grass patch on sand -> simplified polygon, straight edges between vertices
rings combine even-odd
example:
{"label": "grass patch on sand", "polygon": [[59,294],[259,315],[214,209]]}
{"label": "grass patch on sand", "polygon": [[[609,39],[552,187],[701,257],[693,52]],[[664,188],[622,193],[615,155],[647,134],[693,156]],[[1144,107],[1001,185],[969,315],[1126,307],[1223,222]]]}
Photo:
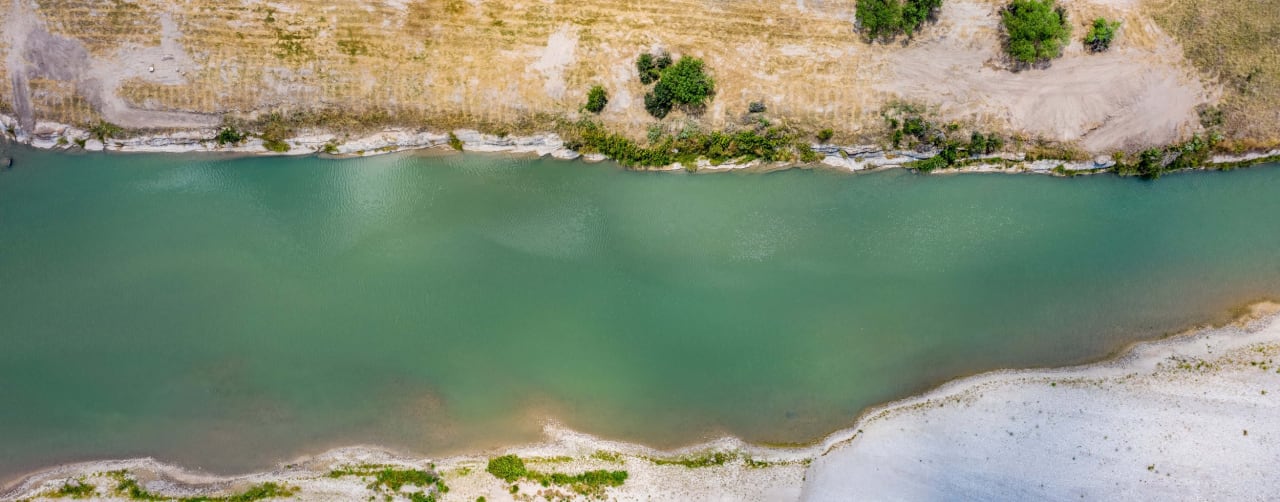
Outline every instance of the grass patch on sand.
{"label": "grass patch on sand", "polygon": [[1187,58],[1208,77],[1220,83],[1223,93],[1221,100],[1221,123],[1225,140],[1216,147],[1227,152],[1267,148],[1280,144],[1280,90],[1280,49],[1275,42],[1280,34],[1280,9],[1265,6],[1254,0],[1171,0],[1152,7],[1152,15],[1158,24],[1181,44]]}
{"label": "grass patch on sand", "polygon": [[667,134],[658,130],[645,146],[621,134],[611,132],[598,123],[585,120],[561,128],[567,146],[582,153],[600,153],[627,167],[657,167],[680,163],[688,170],[695,170],[698,159],[707,159],[713,166],[727,162],[744,163],[759,159],[768,162],[815,162],[821,159],[798,132],[784,126],[772,125],[765,121],[757,122],[750,127],[733,131],[702,132],[695,127],[688,127],[675,134]]}
{"label": "grass patch on sand", "polygon": [[[567,487],[576,493],[590,497],[604,497],[605,488],[622,486],[628,477],[627,471],[592,470],[576,474],[568,474],[556,472],[547,473],[528,469],[523,459],[515,455],[505,455],[490,459],[486,471],[505,482],[514,483],[523,480],[535,482],[545,487],[554,485]],[[512,489],[519,489],[515,484]]]}
{"label": "grass patch on sand", "polygon": [[45,496],[49,498],[71,498],[76,499],[87,498],[96,495],[96,488],[94,485],[87,483],[82,479],[70,481],[65,482],[62,486]]}
{"label": "grass patch on sand", "polygon": [[[450,491],[442,478],[435,473],[423,470],[400,468],[389,466],[363,464],[354,466],[349,466],[329,471],[328,477],[337,479],[346,476],[354,476],[368,479],[372,478],[367,488],[386,497],[391,497],[398,494],[409,497],[413,502],[422,502],[435,501],[437,497]],[[417,487],[419,491],[404,493],[400,490],[406,486],[411,487]]]}
{"label": "grass patch on sand", "polygon": [[296,487],[270,482],[255,485],[242,492],[224,496],[169,497],[151,492],[142,487],[135,478],[131,477],[126,470],[106,472],[107,477],[116,480],[114,494],[131,500],[154,501],[203,502],[251,502],[267,499],[292,497],[300,490]]}
{"label": "grass patch on sand", "polygon": [[677,465],[689,468],[702,468],[723,466],[725,464],[738,458],[736,454],[724,452],[708,452],[701,455],[690,457],[684,457],[671,459],[651,458],[648,460],[657,465]]}

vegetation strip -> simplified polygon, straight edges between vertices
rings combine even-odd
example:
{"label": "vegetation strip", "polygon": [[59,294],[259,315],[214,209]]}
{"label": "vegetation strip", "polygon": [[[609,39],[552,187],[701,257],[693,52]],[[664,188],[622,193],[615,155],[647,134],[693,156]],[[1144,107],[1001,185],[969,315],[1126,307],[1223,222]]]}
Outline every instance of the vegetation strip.
{"label": "vegetation strip", "polygon": [[[623,485],[628,477],[627,471],[594,470],[576,474],[567,474],[555,472],[547,473],[528,469],[522,459],[515,455],[505,455],[490,459],[486,471],[498,478],[510,483],[514,483],[522,479],[538,483],[545,487],[552,485],[565,486],[577,493],[586,496],[603,497],[605,488],[616,487]],[[519,490],[513,485],[512,494]]]}
{"label": "vegetation strip", "polygon": [[220,496],[170,497],[148,491],[139,484],[137,480],[129,475],[127,470],[120,470],[104,473],[108,477],[115,480],[114,494],[125,497],[131,500],[154,501],[203,502],[252,502],[266,499],[291,497],[299,491],[297,487],[269,482],[255,485],[244,491],[232,495]]}
{"label": "vegetation strip", "polygon": [[[373,491],[387,496],[398,495],[406,496],[413,502],[435,502],[438,496],[446,493],[450,490],[441,477],[434,473],[422,470],[397,468],[386,466],[364,464],[355,466],[350,466],[330,471],[328,476],[335,479],[346,476],[355,476],[365,478],[374,478],[367,487]],[[401,492],[402,487],[418,487],[420,490],[407,493]]]}

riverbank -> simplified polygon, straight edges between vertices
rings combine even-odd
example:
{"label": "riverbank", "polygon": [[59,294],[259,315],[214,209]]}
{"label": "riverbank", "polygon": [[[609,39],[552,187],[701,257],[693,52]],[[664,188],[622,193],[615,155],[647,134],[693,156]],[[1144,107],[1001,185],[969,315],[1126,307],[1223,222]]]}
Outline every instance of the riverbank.
{"label": "riverbank", "polygon": [[[261,138],[247,137],[237,144],[221,144],[215,139],[218,129],[196,129],[100,140],[90,131],[65,124],[43,121],[37,123],[33,131],[24,131],[15,117],[0,114],[0,127],[9,132],[13,140],[39,149],[131,153],[223,153],[247,155],[324,155],[339,157],[360,157],[424,149],[455,150],[471,152],[525,154],[566,160],[581,159],[591,162],[612,160],[600,154],[575,152],[558,134],[551,132],[523,136],[486,134],[472,129],[438,132],[400,128],[391,128],[353,138],[325,132],[311,132],[283,140],[289,147],[284,152],[268,149]],[[714,164],[702,158],[690,167],[679,163],[646,169],[657,171],[699,171],[710,172],[755,169],[771,170],[814,165],[852,172],[891,168],[911,168],[913,162],[932,158],[940,153],[888,149],[875,145],[848,145],[811,144],[811,148],[821,159],[813,163],[752,161],[748,162]],[[1117,166],[1116,160],[1106,154],[1087,161],[1031,158],[1024,152],[987,155],[962,159],[953,166],[933,171],[939,173],[1024,173],[1071,176],[1108,172]],[[1235,168],[1280,160],[1280,148],[1234,155],[1213,155],[1201,169]]]}
{"label": "riverbank", "polygon": [[[1280,489],[1270,471],[1280,460],[1280,424],[1273,419],[1280,406],[1280,305],[1264,302],[1230,325],[1137,344],[1115,359],[1091,365],[1057,369],[996,371],[954,381],[922,395],[883,405],[863,413],[853,426],[805,448],[756,447],[730,437],[681,450],[664,451],[601,439],[549,424],[544,443],[504,450],[435,460],[401,456],[376,448],[346,448],[292,461],[268,472],[222,478],[147,459],[92,462],[62,466],[31,475],[3,491],[2,500],[44,500],[68,486],[91,485],[98,498],[129,501],[129,494],[112,491],[123,480],[135,480],[144,493],[164,497],[227,496],[273,483],[298,500],[361,499],[380,494],[409,500],[417,490],[444,500],[519,500],[589,498],[589,492],[615,500],[807,500],[933,498],[1132,498],[1253,499]],[[532,472],[574,474],[596,470],[627,472],[625,483],[600,492],[525,479],[507,483],[486,472],[487,460],[499,454],[518,454]],[[417,470],[439,478],[447,492],[438,485],[387,492],[368,476],[342,474],[354,466],[376,469]]]}

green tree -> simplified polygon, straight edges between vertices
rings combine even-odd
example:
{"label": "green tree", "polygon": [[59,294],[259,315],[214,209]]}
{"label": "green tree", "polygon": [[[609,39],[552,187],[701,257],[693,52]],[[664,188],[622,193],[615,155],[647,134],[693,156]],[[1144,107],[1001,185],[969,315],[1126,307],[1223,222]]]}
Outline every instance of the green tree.
{"label": "green tree", "polygon": [[640,79],[642,84],[648,85],[659,80],[662,71],[672,64],[672,60],[669,54],[664,51],[657,55],[649,53],[644,53],[638,56],[636,64]]}
{"label": "green tree", "polygon": [[701,59],[690,57],[682,57],[675,64],[663,70],[661,79],[655,87],[655,91],[668,90],[674,103],[692,106],[702,106],[714,92],[714,79],[704,71],[704,64]]}
{"label": "green tree", "polygon": [[659,80],[653,91],[646,94],[644,98],[646,110],[656,118],[664,118],[676,104],[696,108],[704,106],[714,93],[714,79],[706,73],[702,59],[690,57],[681,57],[678,61],[663,70]]}
{"label": "green tree", "polygon": [[981,133],[976,131],[971,134],[970,142],[967,150],[970,155],[979,155],[987,153],[987,138]]}
{"label": "green tree", "polygon": [[584,107],[587,111],[599,114],[604,108],[608,101],[607,93],[602,85],[595,85],[588,91],[588,99],[586,104]]}
{"label": "green tree", "polygon": [[902,27],[902,6],[899,0],[857,0],[855,16],[859,25],[869,40],[888,39],[897,34]]}
{"label": "green tree", "polygon": [[1065,11],[1056,5],[1054,0],[1014,0],[1002,13],[1003,23],[1008,39],[1006,49],[1010,56],[1019,63],[1030,64],[1048,60],[1060,56],[1062,48],[1069,40],[1071,30]]}
{"label": "green tree", "polygon": [[660,92],[656,87],[655,90],[645,94],[644,99],[644,103],[646,111],[656,118],[661,119],[665,117],[671,110],[673,106],[670,94],[665,88]]}
{"label": "green tree", "polygon": [[1096,18],[1093,22],[1090,30],[1085,38],[1084,43],[1092,53],[1103,52],[1109,49],[1111,43],[1115,36],[1116,32],[1120,25],[1120,21],[1110,22],[1103,18]]}
{"label": "green tree", "polygon": [[901,28],[909,38],[914,34],[925,21],[934,17],[937,11],[941,6],[943,0],[907,0],[901,9]]}

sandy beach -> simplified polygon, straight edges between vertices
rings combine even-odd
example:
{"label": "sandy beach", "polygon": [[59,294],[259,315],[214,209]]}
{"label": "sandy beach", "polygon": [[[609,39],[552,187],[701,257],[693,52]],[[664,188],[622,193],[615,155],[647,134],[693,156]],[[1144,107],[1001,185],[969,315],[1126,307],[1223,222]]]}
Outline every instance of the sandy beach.
{"label": "sandy beach", "polygon": [[[225,496],[266,482],[297,488],[291,497],[300,500],[365,499],[375,494],[365,477],[329,477],[333,470],[362,464],[436,472],[450,490],[436,494],[440,500],[519,500],[591,498],[553,485],[545,487],[531,481],[505,482],[484,471],[489,458],[502,454],[518,454],[532,470],[572,474],[599,469],[628,471],[626,482],[599,495],[611,500],[762,500],[935,499],[943,496],[970,499],[1264,499],[1280,489],[1272,468],[1280,464],[1280,397],[1280,305],[1256,304],[1249,315],[1230,325],[1136,345],[1115,359],[1091,365],[1059,369],[998,371],[954,381],[927,393],[868,410],[851,426],[810,447],[770,449],[727,438],[671,452],[601,439],[548,424],[544,443],[445,459],[408,458],[370,447],[344,448],[286,463],[271,471],[230,477],[213,476],[145,459],[95,462],[62,466],[36,473],[4,489],[2,500],[44,500],[76,480],[93,486],[98,500],[129,500],[115,490],[120,470],[151,493],[166,497]],[[410,499],[413,487],[395,493],[393,498]]]}

